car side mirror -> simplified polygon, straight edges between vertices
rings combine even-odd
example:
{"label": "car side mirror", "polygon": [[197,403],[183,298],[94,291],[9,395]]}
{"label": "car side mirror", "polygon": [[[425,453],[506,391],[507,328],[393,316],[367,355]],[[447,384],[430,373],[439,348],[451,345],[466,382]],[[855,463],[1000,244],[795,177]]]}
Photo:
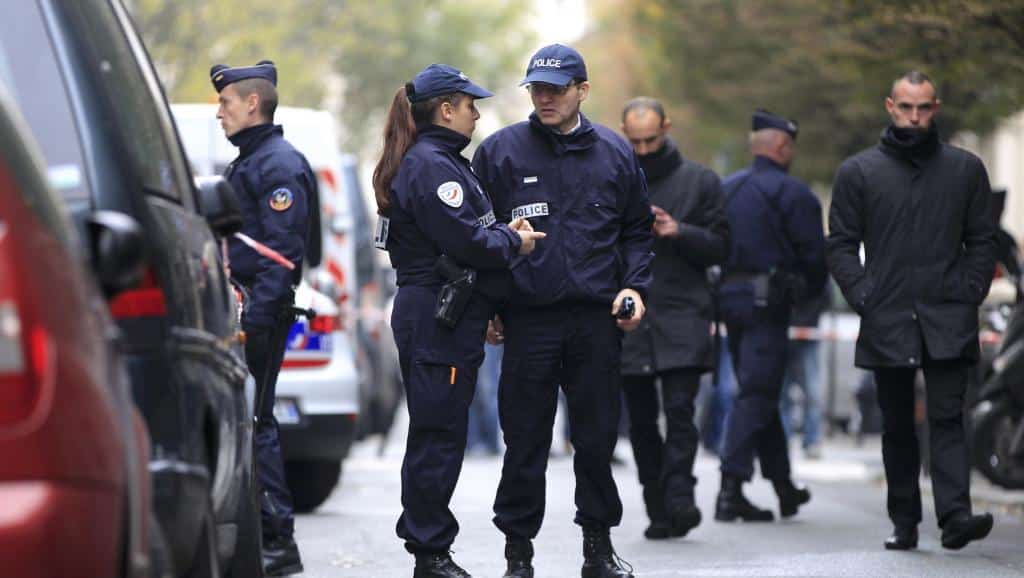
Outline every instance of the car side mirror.
{"label": "car side mirror", "polygon": [[200,212],[204,216],[212,231],[220,237],[228,237],[241,230],[243,225],[243,219],[235,191],[231,184],[221,176],[196,177],[196,183],[199,193]]}
{"label": "car side mirror", "polygon": [[91,249],[91,262],[93,270],[107,299],[127,289],[138,285],[142,280],[145,258],[144,245],[140,225],[131,217],[120,212],[102,210],[93,212],[87,219],[87,227]]}

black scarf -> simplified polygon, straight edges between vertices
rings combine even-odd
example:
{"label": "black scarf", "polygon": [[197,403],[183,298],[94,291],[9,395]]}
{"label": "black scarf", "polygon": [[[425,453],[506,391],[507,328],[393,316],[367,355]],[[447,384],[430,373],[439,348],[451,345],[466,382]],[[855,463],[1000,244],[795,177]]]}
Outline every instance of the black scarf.
{"label": "black scarf", "polygon": [[662,146],[655,152],[644,155],[637,155],[640,165],[644,172],[647,179],[648,183],[658,181],[672,174],[676,169],[682,165],[684,161],[675,144],[670,138],[666,138]]}
{"label": "black scarf", "polygon": [[883,151],[894,157],[910,161],[918,161],[926,159],[931,156],[938,150],[940,143],[938,132],[937,123],[933,120],[927,129],[904,127],[897,127],[891,124],[882,132],[880,145]]}

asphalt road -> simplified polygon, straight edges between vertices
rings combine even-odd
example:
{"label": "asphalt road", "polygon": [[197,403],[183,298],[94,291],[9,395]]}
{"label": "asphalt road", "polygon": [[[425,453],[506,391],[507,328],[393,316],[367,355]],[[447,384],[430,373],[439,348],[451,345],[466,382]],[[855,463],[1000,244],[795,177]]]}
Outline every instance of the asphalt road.
{"label": "asphalt road", "polygon": [[[768,524],[725,524],[712,521],[713,505],[719,479],[714,456],[698,456],[698,505],[704,513],[704,522],[684,539],[654,542],[641,537],[646,524],[635,470],[623,443],[619,450],[626,463],[614,469],[625,508],[623,523],[611,533],[618,553],[635,567],[636,577],[717,576],[925,576],[929,578],[1024,576],[1024,528],[1012,509],[996,509],[996,527],[988,539],[955,553],[941,548],[932,510],[927,502],[919,551],[906,553],[886,552],[881,544],[891,528],[884,511],[884,486],[879,479],[877,447],[856,449],[841,441],[826,446],[824,461],[794,461],[798,479],[807,481],[814,500],[793,520]],[[358,445],[345,465],[342,482],[326,504],[315,513],[297,518],[297,536],[306,567],[305,578],[384,578],[412,576],[413,560],[393,531],[399,512],[401,440],[395,440],[380,459],[373,444]],[[453,547],[455,559],[475,577],[500,577],[504,571],[503,537],[490,522],[492,503],[500,472],[500,458],[469,457],[452,504],[462,529]],[[537,577],[577,577],[582,560],[580,531],[571,521],[574,513],[571,459],[556,452],[549,463],[547,513],[544,526],[535,543]],[[747,494],[757,504],[778,509],[769,483],[756,478]]]}

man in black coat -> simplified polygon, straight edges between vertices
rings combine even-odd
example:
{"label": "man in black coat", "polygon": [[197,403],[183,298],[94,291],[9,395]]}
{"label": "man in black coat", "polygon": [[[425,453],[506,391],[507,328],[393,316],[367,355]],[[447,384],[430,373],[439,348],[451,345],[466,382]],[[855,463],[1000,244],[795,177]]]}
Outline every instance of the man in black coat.
{"label": "man in black coat", "polygon": [[[714,364],[710,331],[712,317],[711,290],[706,280],[705,268],[724,262],[729,252],[728,229],[720,180],[714,172],[682,157],[667,133],[672,123],[657,100],[639,97],[629,102],[623,110],[622,130],[634,148],[647,179],[652,208],[655,215],[653,277],[647,303],[647,314],[637,330],[625,336],[620,369],[630,425],[630,435],[650,524],[644,535],[651,540],[684,535],[700,522],[701,514],[694,501],[695,478],[692,472],[699,436],[694,421],[694,403],[701,374],[711,369]],[[658,427],[659,405],[655,381],[661,381],[662,403],[667,421],[667,434],[664,441]]]}
{"label": "man in black coat", "polygon": [[[914,424],[914,376],[919,367],[925,374],[935,508],[944,548],[958,549],[989,534],[993,522],[990,514],[972,515],[969,489],[970,469],[962,416],[969,367],[979,357],[978,306],[987,294],[995,263],[994,227],[989,213],[990,189],[985,167],[977,157],[940,141],[934,119],[940,108],[933,82],[921,72],[909,72],[895,81],[885,105],[892,121],[882,134],[880,144],[846,160],[837,170],[829,218],[828,261],[832,273],[849,302],[862,318],[855,359],[856,366],[874,370],[883,417],[883,457],[888,485],[888,513],[896,529],[884,546],[898,551],[917,547],[917,526],[922,517],[919,483],[920,459]],[[858,249],[863,242],[865,259],[862,265]]]}

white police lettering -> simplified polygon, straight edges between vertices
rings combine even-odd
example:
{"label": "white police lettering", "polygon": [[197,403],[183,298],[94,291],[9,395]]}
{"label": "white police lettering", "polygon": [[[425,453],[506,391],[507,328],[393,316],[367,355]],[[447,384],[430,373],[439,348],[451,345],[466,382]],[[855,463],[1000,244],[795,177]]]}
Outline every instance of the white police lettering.
{"label": "white police lettering", "polygon": [[539,203],[534,203],[517,207],[512,210],[512,218],[528,218],[540,216],[545,216],[549,215],[548,203],[544,202]]}
{"label": "white police lettering", "polygon": [[453,181],[449,181],[440,185],[437,190],[437,194],[441,201],[450,207],[457,208],[461,207],[464,197],[461,185],[457,182]]}
{"label": "white police lettering", "polygon": [[493,211],[488,211],[486,214],[478,218],[477,222],[481,227],[488,228],[496,222],[496,218]]}
{"label": "white police lettering", "polygon": [[374,247],[380,249],[386,249],[389,231],[390,219],[386,217],[379,216],[376,230],[374,238]]}
{"label": "white police lettering", "polygon": [[561,59],[547,58],[548,59],[539,58],[534,60],[533,66],[536,68],[542,67],[545,68],[561,68]]}

